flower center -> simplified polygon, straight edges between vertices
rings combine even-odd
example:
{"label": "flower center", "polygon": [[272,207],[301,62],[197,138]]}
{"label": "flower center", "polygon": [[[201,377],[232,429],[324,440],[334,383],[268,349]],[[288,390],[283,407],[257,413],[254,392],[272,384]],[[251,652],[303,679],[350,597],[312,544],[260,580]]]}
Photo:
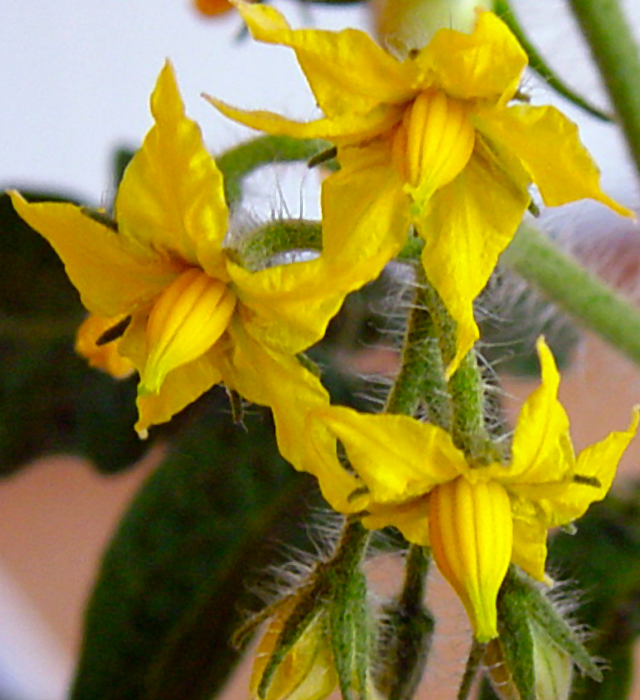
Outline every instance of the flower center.
{"label": "flower center", "polygon": [[506,574],[512,555],[513,527],[511,506],[508,494],[502,485],[496,481],[479,481],[474,484],[461,475],[454,480],[438,486],[431,492],[429,503],[429,534],[435,560],[442,574],[450,583],[462,601],[472,623],[477,640],[484,643],[497,635],[497,620],[496,601],[498,592]]}
{"label": "flower center", "polygon": [[405,112],[403,120],[396,132],[393,144],[393,155],[394,161],[407,180],[406,190],[421,210],[435,191],[451,182],[466,166],[474,147],[475,132],[463,103],[448,97],[443,91],[427,91],[419,94]]}
{"label": "flower center", "polygon": [[224,283],[211,277],[199,269],[190,269],[179,276],[163,291],[154,304],[148,320],[146,329],[148,356],[141,376],[140,391],[142,395],[159,392],[165,378],[170,371],[199,357],[212,347],[225,331],[236,304],[236,298]]}

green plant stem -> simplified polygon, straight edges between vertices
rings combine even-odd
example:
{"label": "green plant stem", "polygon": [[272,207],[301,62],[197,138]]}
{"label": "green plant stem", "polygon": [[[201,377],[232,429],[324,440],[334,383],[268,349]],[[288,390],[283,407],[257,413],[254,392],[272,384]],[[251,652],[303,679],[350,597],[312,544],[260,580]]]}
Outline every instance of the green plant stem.
{"label": "green plant stem", "polygon": [[422,607],[426,580],[431,559],[429,552],[426,548],[418,545],[412,544],[409,549],[405,569],[405,580],[400,599],[401,604],[407,609],[414,610]]}
{"label": "green plant stem", "polygon": [[640,314],[638,310],[597,277],[564,253],[543,234],[529,224],[521,224],[513,241],[500,258],[500,262],[513,270],[547,295],[559,306],[571,315],[583,326],[597,334],[635,362],[640,364]]}
{"label": "green plant stem", "polygon": [[476,675],[486,649],[486,644],[481,644],[474,639],[469,654],[465,670],[457,696],[457,700],[467,700],[472,689]]}
{"label": "green plant stem", "polygon": [[574,14],[590,47],[593,58],[598,67],[612,102],[634,160],[637,172],[640,173],[640,53],[619,0],[569,0]]}
{"label": "green plant stem", "polygon": [[472,349],[465,357],[449,382],[453,408],[453,416],[452,435],[455,444],[464,451],[472,463],[485,464],[491,463],[499,458],[499,453],[485,425],[485,405],[483,379],[479,368],[475,351]]}
{"label": "green plant stem", "polygon": [[289,137],[268,135],[259,137],[243,143],[225,152],[216,158],[217,164],[224,177],[225,195],[228,207],[232,208],[239,203],[242,197],[242,181],[255,170],[263,166],[279,163],[307,161],[331,145],[321,140],[302,140]]}
{"label": "green plant stem", "polygon": [[557,76],[539,53],[519,24],[508,0],[496,0],[494,11],[504,21],[515,36],[529,58],[529,66],[556,92],[598,119],[608,122],[612,121],[612,117],[596,107],[574,91]]}
{"label": "green plant stem", "polygon": [[415,416],[420,404],[424,403],[427,409],[429,421],[445,429],[449,429],[451,424],[451,408],[444,367],[434,323],[427,306],[429,293],[425,278],[418,280],[403,347],[401,369],[386,402],[385,412]]}

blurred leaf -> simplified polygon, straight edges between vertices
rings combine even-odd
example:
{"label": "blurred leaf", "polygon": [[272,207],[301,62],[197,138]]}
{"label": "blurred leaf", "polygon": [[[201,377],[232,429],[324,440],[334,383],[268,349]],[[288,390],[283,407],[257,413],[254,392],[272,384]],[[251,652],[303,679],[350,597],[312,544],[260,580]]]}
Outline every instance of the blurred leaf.
{"label": "blurred leaf", "polygon": [[577,584],[584,600],[577,612],[578,622],[587,624],[597,633],[588,645],[591,653],[604,659],[607,664],[602,685],[585,678],[578,682],[575,697],[597,700],[623,700],[628,694],[633,675],[633,646],[640,633],[640,492],[637,486],[629,491],[625,500],[611,495],[601,503],[595,504],[577,524],[578,528],[575,536],[560,532],[553,538],[550,549],[553,570],[559,570]]}
{"label": "blurred leaf", "polygon": [[246,416],[247,432],[232,422],[227,410],[211,410],[187,428],[171,448],[167,458],[141,489],[108,549],[88,608],[82,652],[72,700],[205,700],[224,684],[240,654],[229,645],[231,634],[242,620],[240,609],[256,606],[256,597],[249,592],[248,585],[256,583],[260,569],[274,561],[274,542],[308,546],[308,532],[300,524],[301,511],[307,514],[308,494],[316,491],[312,478],[296,473],[277,453],[271,422],[263,411],[253,411]]}
{"label": "blurred leaf", "polygon": [[[61,261],[47,241],[23,222],[15,213],[7,195],[0,195],[0,253],[6,262],[0,281],[0,359],[3,369],[0,380],[0,477],[9,474],[33,459],[46,454],[63,452],[89,457],[101,471],[118,471],[136,462],[149,446],[139,440],[133,428],[136,418],[134,381],[118,382],[88,366],[74,351],[75,331],[85,313],[75,289],[68,280]],[[71,201],[58,195],[45,193],[24,193],[29,200]]]}

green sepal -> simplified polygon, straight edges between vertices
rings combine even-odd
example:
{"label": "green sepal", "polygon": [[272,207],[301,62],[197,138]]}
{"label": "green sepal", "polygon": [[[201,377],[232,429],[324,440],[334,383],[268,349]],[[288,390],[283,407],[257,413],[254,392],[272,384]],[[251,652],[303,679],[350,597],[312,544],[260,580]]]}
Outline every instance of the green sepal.
{"label": "green sepal", "polygon": [[535,700],[535,679],[534,646],[530,625],[530,592],[516,581],[512,566],[499,592],[497,601],[499,634],[498,643],[513,683],[518,690],[522,700]]}
{"label": "green sepal", "polygon": [[504,585],[504,589],[509,589],[509,595],[520,596],[526,605],[531,624],[536,625],[543,630],[556,645],[570,657],[581,672],[598,682],[602,681],[603,676],[601,671],[571,626],[538,584],[522,571],[512,567]]}
{"label": "green sepal", "polygon": [[169,449],[167,457],[140,490],[115,535],[104,558],[88,607],[81,655],[72,694],[74,700],[207,700],[224,684],[240,655],[229,642],[235,628],[241,624],[244,610],[258,607],[258,599],[248,590],[265,567],[283,559],[276,555],[276,543],[286,542],[296,548],[311,549],[306,530],[299,525],[314,504],[315,483],[311,478],[296,472],[278,455],[270,420],[265,420],[265,412],[254,410],[246,416],[247,432],[231,422],[223,390],[216,390],[195,408],[203,409],[218,397],[204,414],[185,428]]}
{"label": "green sepal", "polygon": [[367,697],[367,685],[369,661],[370,627],[370,619],[367,598],[367,586],[366,577],[358,568],[350,572],[346,578],[333,588],[330,609],[330,635],[334,661],[343,700],[351,700],[355,689],[357,696],[363,700]]}

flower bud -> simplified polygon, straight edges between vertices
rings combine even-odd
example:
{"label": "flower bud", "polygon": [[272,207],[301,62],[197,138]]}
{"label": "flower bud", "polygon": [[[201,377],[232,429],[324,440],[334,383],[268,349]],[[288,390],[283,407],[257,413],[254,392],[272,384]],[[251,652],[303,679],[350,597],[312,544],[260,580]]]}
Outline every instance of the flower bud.
{"label": "flower bud", "polygon": [[420,49],[427,45],[437,31],[444,28],[469,33],[473,31],[478,10],[493,10],[494,0],[380,0],[373,7],[377,34],[383,44],[402,58],[406,57],[411,51]]}

